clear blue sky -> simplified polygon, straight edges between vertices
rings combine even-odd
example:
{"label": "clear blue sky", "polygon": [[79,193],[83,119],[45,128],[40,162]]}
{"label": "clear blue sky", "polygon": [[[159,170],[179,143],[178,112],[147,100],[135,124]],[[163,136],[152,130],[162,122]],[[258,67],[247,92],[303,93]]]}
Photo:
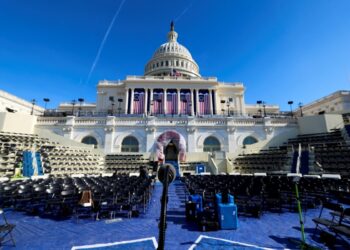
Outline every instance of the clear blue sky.
{"label": "clear blue sky", "polygon": [[158,46],[165,41],[171,19],[176,20],[175,28],[179,35],[178,41],[189,49],[200,68],[200,73],[204,76],[217,76],[219,80],[227,82],[243,82],[246,87],[246,103],[254,103],[260,99],[272,104],[279,104],[282,110],[288,110],[287,101],[307,103],[337,90],[350,88],[350,0],[220,0],[182,0],[178,1],[150,0],[126,0],[115,22],[95,68],[87,84],[88,75],[102,40],[111,21],[122,0],[0,0],[0,88],[28,100],[35,98],[43,106],[42,97],[49,97],[52,101],[49,106],[53,107],[59,103],[82,97],[91,102],[95,101],[97,80],[107,79],[112,80],[123,79],[128,75],[143,75],[144,66]]}

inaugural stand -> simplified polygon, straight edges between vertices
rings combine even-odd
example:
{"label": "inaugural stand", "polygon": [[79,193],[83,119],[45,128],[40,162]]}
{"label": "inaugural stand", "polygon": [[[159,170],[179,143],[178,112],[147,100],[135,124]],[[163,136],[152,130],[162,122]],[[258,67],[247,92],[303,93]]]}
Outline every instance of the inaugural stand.
{"label": "inaugural stand", "polygon": [[158,179],[162,182],[163,186],[163,190],[161,200],[161,210],[159,226],[159,227],[158,250],[164,250],[165,238],[167,224],[166,221],[166,216],[168,197],[168,188],[169,184],[175,180],[176,175],[176,171],[172,164],[165,164],[161,166],[160,167],[158,173]]}

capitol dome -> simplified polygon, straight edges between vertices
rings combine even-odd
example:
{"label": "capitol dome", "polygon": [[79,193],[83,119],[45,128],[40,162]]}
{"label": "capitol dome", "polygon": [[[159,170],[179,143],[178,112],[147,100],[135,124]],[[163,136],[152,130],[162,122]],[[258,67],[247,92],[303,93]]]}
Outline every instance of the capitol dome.
{"label": "capitol dome", "polygon": [[145,69],[145,75],[156,76],[181,76],[200,77],[199,68],[197,64],[193,59],[188,49],[182,45],[177,42],[178,33],[174,31],[174,25],[172,21],[170,31],[167,36],[168,38],[168,42],[161,45],[155,52],[153,56],[150,61],[146,64]]}

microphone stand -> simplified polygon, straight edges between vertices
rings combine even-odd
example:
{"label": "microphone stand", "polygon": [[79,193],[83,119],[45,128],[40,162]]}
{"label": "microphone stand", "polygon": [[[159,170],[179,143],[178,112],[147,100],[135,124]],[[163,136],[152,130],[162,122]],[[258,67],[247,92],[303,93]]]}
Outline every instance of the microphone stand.
{"label": "microphone stand", "polygon": [[169,177],[168,175],[169,171],[169,167],[166,167],[165,169],[163,185],[163,190],[161,200],[161,210],[159,226],[159,230],[158,247],[157,249],[160,250],[164,250],[165,238],[167,224],[166,221],[167,206],[168,198],[168,187]]}

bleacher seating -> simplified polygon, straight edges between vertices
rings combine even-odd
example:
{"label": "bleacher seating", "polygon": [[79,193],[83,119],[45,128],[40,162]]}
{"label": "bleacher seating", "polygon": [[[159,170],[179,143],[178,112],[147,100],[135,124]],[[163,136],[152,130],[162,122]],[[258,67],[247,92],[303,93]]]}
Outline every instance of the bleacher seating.
{"label": "bleacher seating", "polygon": [[331,173],[340,174],[344,176],[349,176],[350,174],[349,169],[350,171],[350,145],[340,145],[338,146],[330,146],[316,147],[314,148],[315,158],[315,164],[320,168],[321,168],[323,173]]}
{"label": "bleacher seating", "polygon": [[282,173],[286,166],[290,165],[291,157],[287,153],[287,148],[280,148],[282,149],[277,149],[263,150],[258,153],[253,154],[241,155],[235,160],[234,165],[235,166],[234,171],[244,173],[268,173],[266,172],[273,173]]}
{"label": "bleacher seating", "polygon": [[309,152],[310,154],[314,154],[314,159],[313,166],[315,172],[326,174],[340,174],[344,176],[348,176],[350,167],[350,159],[349,155],[350,151],[350,146],[346,144],[346,142],[342,135],[341,130],[337,129],[331,132],[327,133],[323,133],[300,135],[296,138],[290,139],[288,141],[288,145],[292,145],[296,149],[300,143],[306,150],[302,152]]}
{"label": "bleacher seating", "polygon": [[148,171],[152,172],[153,168],[150,163],[149,159],[145,158],[142,154],[136,154],[107,154],[105,157],[105,172],[108,173],[128,174],[133,173],[138,173],[140,169],[141,165],[147,167]]}
{"label": "bleacher seating", "polygon": [[11,177],[15,175],[15,167],[21,167],[24,159],[23,157],[24,151],[29,153],[34,150],[39,157],[38,162],[42,163],[43,168],[42,170],[44,174],[50,174],[54,176],[61,176],[75,174],[101,174],[103,170],[103,165],[104,159],[102,155],[94,152],[87,148],[73,147],[69,147],[63,146],[56,142],[51,141],[47,138],[41,138],[37,135],[10,133],[1,132],[0,135],[0,177],[6,176]]}
{"label": "bleacher seating", "polygon": [[241,155],[234,160],[234,172],[247,173],[256,173],[263,172],[271,174],[275,173],[278,174],[289,172],[296,173],[297,169],[296,170],[299,153],[299,146],[301,147],[301,151],[299,171],[302,174],[316,173],[317,174],[340,174],[344,176],[350,175],[350,145],[347,145],[342,135],[341,130],[336,129],[328,133],[320,133],[300,135],[295,138],[291,138],[282,146],[279,149],[273,148],[266,150],[262,150],[258,153],[252,154]]}
{"label": "bleacher seating", "polygon": [[88,149],[71,147],[59,146],[52,147],[43,147],[40,149],[43,159],[43,163],[45,172],[55,176],[60,176],[76,174],[97,175],[101,174],[103,171],[103,165],[104,159],[102,155],[95,153]]}
{"label": "bleacher seating", "polygon": [[15,168],[20,167],[23,160],[23,151],[28,150],[30,151],[34,148],[38,148],[49,145],[56,145],[56,143],[52,142],[45,138],[40,138],[36,135],[23,134],[19,133],[7,133],[1,132],[0,135],[0,177],[6,176],[11,177],[15,175]]}

